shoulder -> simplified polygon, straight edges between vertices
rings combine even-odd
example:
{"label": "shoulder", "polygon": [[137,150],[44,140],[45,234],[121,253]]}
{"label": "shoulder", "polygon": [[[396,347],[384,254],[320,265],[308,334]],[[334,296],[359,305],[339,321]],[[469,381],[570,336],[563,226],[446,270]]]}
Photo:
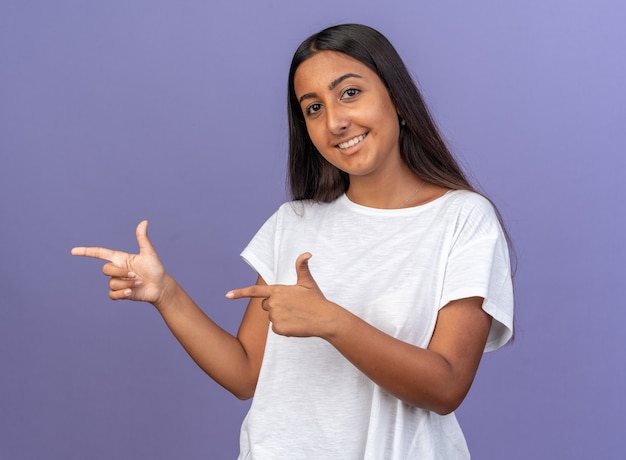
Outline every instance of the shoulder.
{"label": "shoulder", "polygon": [[337,208],[341,200],[341,197],[331,202],[318,202],[310,200],[296,200],[283,203],[278,209],[275,214],[283,218],[294,219],[310,219],[330,211]]}
{"label": "shoulder", "polygon": [[466,190],[451,190],[444,196],[449,197],[449,201],[457,206],[473,208],[474,207],[487,210],[493,209],[493,205],[489,199],[477,192]]}
{"label": "shoulder", "polygon": [[455,232],[474,234],[490,233],[497,234],[501,233],[501,226],[499,217],[495,207],[489,199],[482,195],[476,192],[464,190],[455,190],[448,192],[445,196],[445,201],[441,208],[449,225],[451,225]]}
{"label": "shoulder", "polygon": [[465,190],[451,190],[445,195],[446,201],[445,205],[452,211],[461,215],[466,216],[472,215],[479,216],[496,217],[496,209],[492,202],[486,197],[476,192]]}

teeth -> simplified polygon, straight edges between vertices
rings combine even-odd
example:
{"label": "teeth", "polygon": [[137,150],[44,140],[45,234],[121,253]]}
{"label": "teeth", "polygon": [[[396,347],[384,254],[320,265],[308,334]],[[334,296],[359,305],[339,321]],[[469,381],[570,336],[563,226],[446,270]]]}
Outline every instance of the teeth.
{"label": "teeth", "polygon": [[338,144],[338,148],[345,149],[351,147],[357,144],[363,140],[366,136],[366,134],[362,134],[348,141]]}

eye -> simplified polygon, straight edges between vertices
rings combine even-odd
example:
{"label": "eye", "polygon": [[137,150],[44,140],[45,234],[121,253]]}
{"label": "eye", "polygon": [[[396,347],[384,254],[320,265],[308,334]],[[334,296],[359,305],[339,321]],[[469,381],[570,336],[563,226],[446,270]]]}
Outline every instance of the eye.
{"label": "eye", "polygon": [[322,107],[320,103],[314,103],[306,107],[306,114],[309,115],[313,115],[320,111]]}
{"label": "eye", "polygon": [[361,92],[359,89],[355,88],[346,88],[341,95],[341,99],[350,99],[355,97]]}

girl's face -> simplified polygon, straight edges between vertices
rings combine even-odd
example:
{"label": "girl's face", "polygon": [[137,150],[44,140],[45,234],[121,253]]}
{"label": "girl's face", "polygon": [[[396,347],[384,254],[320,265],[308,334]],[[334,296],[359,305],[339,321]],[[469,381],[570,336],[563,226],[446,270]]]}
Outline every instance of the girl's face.
{"label": "girl's face", "polygon": [[294,89],[301,106],[309,135],[313,143],[322,156],[333,165],[352,176],[362,176],[380,174],[393,176],[403,166],[400,158],[398,114],[386,88],[376,73],[360,62],[341,53],[329,51],[321,51],[302,63],[297,69],[294,76]]}

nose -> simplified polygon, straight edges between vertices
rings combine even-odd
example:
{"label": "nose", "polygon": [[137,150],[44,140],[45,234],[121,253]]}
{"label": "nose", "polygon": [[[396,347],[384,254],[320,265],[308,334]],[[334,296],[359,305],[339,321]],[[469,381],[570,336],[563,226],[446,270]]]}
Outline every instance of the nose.
{"label": "nose", "polygon": [[344,109],[340,107],[335,106],[326,108],[327,124],[328,129],[332,134],[339,135],[346,131],[351,125],[351,121],[347,113]]}

